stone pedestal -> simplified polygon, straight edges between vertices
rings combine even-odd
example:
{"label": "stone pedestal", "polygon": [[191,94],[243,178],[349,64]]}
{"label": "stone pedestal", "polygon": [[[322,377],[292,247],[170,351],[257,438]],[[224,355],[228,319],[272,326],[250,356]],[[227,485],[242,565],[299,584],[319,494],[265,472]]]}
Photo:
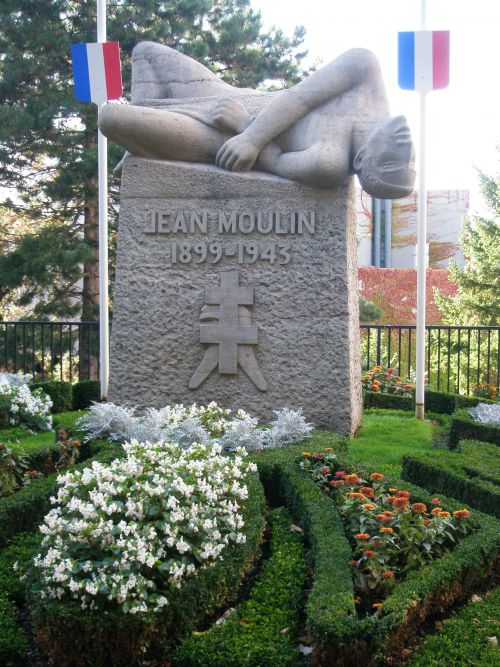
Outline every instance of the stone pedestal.
{"label": "stone pedestal", "polygon": [[258,173],[232,174],[211,166],[128,157],[123,167],[112,335],[109,400],[154,408],[174,403],[207,403],[213,400],[226,408],[242,408],[264,420],[272,418],[274,409],[303,407],[306,418],[317,426],[348,434],[357,431],[362,413],[354,198],[353,183],[334,190],[306,187],[290,181]]}

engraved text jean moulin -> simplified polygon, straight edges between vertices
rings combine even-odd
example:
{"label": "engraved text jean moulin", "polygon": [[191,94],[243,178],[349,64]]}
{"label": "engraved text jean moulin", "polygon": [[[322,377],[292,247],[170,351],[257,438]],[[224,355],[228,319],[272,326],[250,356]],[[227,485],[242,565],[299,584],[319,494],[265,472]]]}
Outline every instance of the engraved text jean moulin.
{"label": "engraved text jean moulin", "polygon": [[[168,237],[167,260],[172,265],[185,265],[207,263],[216,264],[223,258],[233,259],[238,265],[260,261],[281,265],[288,264],[292,258],[291,245],[285,240],[230,240],[233,235],[278,235],[285,239],[291,236],[314,235],[316,223],[315,212],[292,211],[285,213],[278,211],[220,211],[214,212],[204,209],[197,211],[152,209],[142,231],[149,236]],[[260,391],[267,391],[267,383],[256,360],[254,349],[258,342],[258,328],[251,325],[251,311],[246,306],[254,306],[254,291],[252,286],[243,287],[239,285],[240,276],[238,270],[221,274],[220,288],[206,288],[205,301],[200,317],[200,343],[209,345],[201,362],[191,378],[189,385],[190,389],[197,389],[216,368],[220,374],[236,375],[240,367]],[[199,235],[207,234],[207,241],[199,241]],[[222,241],[209,240],[215,236],[222,237]],[[190,240],[188,235],[196,235],[196,240]]]}
{"label": "engraved text jean moulin", "polygon": [[[143,229],[145,234],[161,237],[171,237],[167,246],[166,260],[172,264],[180,265],[199,264],[205,262],[216,264],[223,258],[234,258],[234,262],[240,265],[260,261],[283,265],[288,264],[292,259],[290,243],[286,241],[287,236],[314,235],[316,223],[314,211],[293,211],[285,213],[278,211],[210,211],[205,209],[197,211],[178,210],[170,211],[155,209],[150,212]],[[282,235],[283,240],[230,240],[233,235],[249,235],[255,233],[262,235]],[[229,241],[198,240],[200,234],[221,236]],[[197,235],[196,241],[190,240],[188,235]]]}

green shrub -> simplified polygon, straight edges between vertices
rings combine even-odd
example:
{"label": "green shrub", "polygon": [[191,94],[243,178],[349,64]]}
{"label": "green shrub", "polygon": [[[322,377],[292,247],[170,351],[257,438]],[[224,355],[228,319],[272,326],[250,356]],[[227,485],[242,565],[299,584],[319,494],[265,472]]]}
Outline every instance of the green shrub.
{"label": "green shrub", "polygon": [[15,606],[4,594],[0,593],[0,664],[4,667],[23,667],[27,664],[26,660],[26,656],[29,646],[28,636],[19,623],[17,611]]}
{"label": "green shrub", "polygon": [[445,620],[440,630],[426,639],[421,647],[407,664],[410,667],[440,667],[444,665],[453,665],[453,667],[497,667],[500,663],[498,646],[490,642],[489,638],[498,637],[499,631],[500,607],[500,586],[488,593],[480,602],[471,602],[450,619]]}
{"label": "green shrub", "polygon": [[392,409],[408,411],[414,410],[414,398],[411,396],[402,396],[395,394],[389,394],[381,393],[365,390],[363,393],[363,403],[365,408],[375,408]]}
{"label": "green shrub", "polygon": [[[45,477],[35,480],[29,485],[11,495],[0,499],[0,547],[5,545],[11,537],[19,533],[34,529],[50,508],[50,498],[54,493],[57,486],[56,482],[58,474],[54,473]],[[94,456],[102,462],[109,461],[123,454],[121,446],[116,444],[112,445],[106,440],[89,442],[86,451],[89,456]],[[71,469],[80,469],[89,464],[86,460]]]}
{"label": "green shrub", "polygon": [[452,414],[455,410],[456,399],[457,397],[455,394],[431,390],[432,389],[426,389],[425,394],[425,407],[426,411],[442,414]]}
{"label": "green shrub", "polygon": [[16,603],[22,603],[25,599],[25,584],[21,579],[21,575],[25,572],[38,548],[40,541],[40,535],[26,534],[15,538],[8,548],[0,551],[0,662],[1,666],[23,667],[30,663],[27,654],[29,646],[27,634],[22,626],[17,612]]}
{"label": "green shrub", "polygon": [[402,478],[436,493],[443,493],[464,502],[477,509],[500,518],[500,467],[497,447],[493,444],[477,441],[461,441],[456,452],[439,450],[408,455],[403,460]]}
{"label": "green shrub", "polygon": [[50,411],[54,414],[70,410],[72,409],[72,386],[70,382],[53,381],[48,382],[33,383],[29,386],[31,390],[38,388],[40,389],[51,398],[53,405]]}
{"label": "green shrub", "polygon": [[[410,574],[398,584],[375,613],[362,619],[357,617],[350,565],[352,554],[340,517],[334,504],[320,488],[302,474],[297,464],[291,461],[300,450],[295,446],[273,452],[266,452],[255,458],[265,487],[282,496],[296,523],[302,526],[310,543],[315,567],[313,583],[306,609],[308,631],[316,648],[315,657],[318,664],[360,665],[371,664],[374,654],[395,664],[400,664],[407,648],[411,646],[420,628],[431,618],[444,615],[473,591],[490,582],[495,573],[496,562],[500,541],[500,523],[492,517],[473,511],[474,532],[461,540],[453,550]],[[402,487],[411,493],[413,501],[423,502],[430,506],[433,495],[421,488],[405,482]],[[463,505],[450,498],[441,498],[442,502],[451,511],[462,509]],[[401,488],[401,480],[387,478],[388,484]],[[339,463],[346,470],[351,469],[348,461],[340,459]],[[371,468],[366,474],[377,471]]]}
{"label": "green shrub", "polygon": [[201,568],[197,576],[187,580],[181,589],[172,588],[169,597],[169,604],[160,612],[137,615],[125,614],[114,606],[93,611],[89,609],[83,610],[77,602],[33,600],[31,607],[36,631],[51,661],[61,667],[128,666],[136,664],[145,657],[165,660],[173,645],[227,605],[234,602],[240,585],[245,576],[252,568],[259,554],[264,524],[263,514],[264,502],[263,490],[257,475],[253,473],[248,477],[249,497],[242,505],[242,512],[245,523],[246,543],[235,546],[225,551],[223,560],[216,561],[214,566]]}
{"label": "green shrub", "polygon": [[250,593],[248,599],[229,614],[224,623],[214,625],[208,632],[195,634],[181,644],[174,656],[173,664],[182,667],[219,667],[223,654],[225,667],[284,667],[298,664],[297,635],[306,576],[306,561],[304,548],[298,535],[290,531],[291,519],[284,507],[271,512],[270,521],[271,526],[270,555],[264,562],[257,581]]}
{"label": "green shrub", "polygon": [[89,408],[93,402],[99,402],[101,397],[100,394],[100,381],[88,380],[86,381],[79,382],[73,385],[73,402],[72,404],[73,410],[83,410]]}
{"label": "green shrub", "polygon": [[460,440],[478,440],[490,442],[500,446],[500,427],[491,424],[481,423],[474,420],[467,409],[459,409],[453,415],[450,424],[449,436],[448,443],[450,448],[455,448],[458,444]]}
{"label": "green shrub", "polygon": [[497,403],[498,401],[488,399],[475,396],[468,396],[456,395],[455,406],[456,409],[464,408],[469,407],[474,407],[481,403]]}

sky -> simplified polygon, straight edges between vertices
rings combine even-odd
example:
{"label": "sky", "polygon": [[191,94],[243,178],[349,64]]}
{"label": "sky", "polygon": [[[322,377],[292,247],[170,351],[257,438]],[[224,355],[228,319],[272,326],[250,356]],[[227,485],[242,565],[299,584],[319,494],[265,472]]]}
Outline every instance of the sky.
{"label": "sky", "polygon": [[[500,118],[500,0],[426,0],[426,30],[450,30],[450,86],[446,89],[431,92],[427,97],[427,189],[468,189],[471,193],[471,212],[481,212],[482,205],[475,166],[492,175],[499,173]],[[381,64],[392,114],[407,116],[417,148],[419,139],[419,93],[400,90],[397,83],[397,32],[421,29],[421,0],[346,0],[342,2],[330,0],[251,0],[252,7],[260,11],[266,28],[275,25],[291,36],[295,26],[302,25],[306,28],[305,46],[308,50],[308,64],[320,59],[325,64],[349,48],[364,47],[373,51]]]}

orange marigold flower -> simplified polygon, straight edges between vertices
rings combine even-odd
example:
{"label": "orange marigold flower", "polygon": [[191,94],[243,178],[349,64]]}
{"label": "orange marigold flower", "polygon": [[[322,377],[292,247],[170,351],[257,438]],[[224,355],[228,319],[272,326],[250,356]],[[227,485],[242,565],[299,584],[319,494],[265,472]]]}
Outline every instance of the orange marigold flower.
{"label": "orange marigold flower", "polygon": [[382,603],[376,603],[372,604],[372,607],[377,610],[378,609],[382,607],[383,606]]}
{"label": "orange marigold flower", "polygon": [[329,448],[325,448],[324,450],[325,452],[329,452],[333,451],[333,448],[327,447]]}
{"label": "orange marigold flower", "polygon": [[372,384],[372,388],[371,386],[372,391],[377,392],[379,391],[379,385],[375,384]]}
{"label": "orange marigold flower", "polygon": [[337,488],[343,485],[344,484],[343,480],[333,480],[328,483],[332,486],[332,487]]}
{"label": "orange marigold flower", "polygon": [[315,458],[319,460],[323,460],[324,459],[324,455],[321,453],[315,453],[311,455]]}
{"label": "orange marigold flower", "polygon": [[388,373],[393,373],[395,369],[394,367],[390,367],[387,369]]}
{"label": "orange marigold flower", "polygon": [[392,504],[395,509],[402,510],[406,508],[408,504],[408,499],[400,497],[396,497],[398,498],[395,498]]}
{"label": "orange marigold flower", "polygon": [[335,473],[335,477],[340,478],[345,478],[346,476],[346,475],[345,471],[341,470]]}
{"label": "orange marigold flower", "polygon": [[432,508],[431,514],[436,515],[436,514],[440,514],[443,510],[441,509],[443,508],[437,507],[433,509]]}
{"label": "orange marigold flower", "polygon": [[381,481],[384,477],[385,476],[381,474],[375,472],[370,475],[370,479],[374,481]]}
{"label": "orange marigold flower", "polygon": [[346,494],[346,496],[351,498],[355,498],[361,501],[362,502],[366,500],[366,498],[363,494],[354,492],[350,492]]}
{"label": "orange marigold flower", "polygon": [[374,505],[370,503],[365,503],[367,504],[363,504],[363,509],[367,510],[367,511],[376,509]]}
{"label": "orange marigold flower", "polygon": [[390,488],[388,489],[390,493],[395,493],[397,492],[397,488]]}
{"label": "orange marigold flower", "polygon": [[375,557],[376,554],[375,553],[373,550],[364,550],[363,553],[365,557],[370,558]]}
{"label": "orange marigold flower", "polygon": [[391,527],[382,527],[380,530],[381,533],[386,533],[388,534],[393,532],[393,528]]}
{"label": "orange marigold flower", "polygon": [[302,455],[304,457],[310,457],[311,455],[311,453],[309,452],[302,452],[301,456]]}
{"label": "orange marigold flower", "polygon": [[345,478],[347,482],[351,484],[355,484],[359,482],[361,480],[360,479],[357,474],[347,474]]}
{"label": "orange marigold flower", "polygon": [[374,492],[373,488],[369,487],[361,487],[360,490],[360,492],[364,493],[365,495],[369,497],[373,497],[375,492]]}
{"label": "orange marigold flower", "polygon": [[465,519],[470,517],[470,511],[466,509],[460,509],[462,510],[455,511],[453,514],[455,518],[460,519]]}
{"label": "orange marigold flower", "polygon": [[373,384],[376,385],[380,385],[380,380],[376,379],[374,381],[373,379]]}
{"label": "orange marigold flower", "polygon": [[451,513],[446,511],[442,511],[438,513],[441,518],[448,518],[452,515],[449,514]]}
{"label": "orange marigold flower", "polygon": [[439,505],[440,503],[440,499],[436,497],[431,499],[431,503],[435,505]]}
{"label": "orange marigold flower", "polygon": [[425,519],[427,520],[424,520],[424,525],[427,526],[431,523],[433,522],[429,519]]}
{"label": "orange marigold flower", "polygon": [[404,498],[408,500],[409,500],[410,497],[410,493],[407,491],[398,491],[395,495],[399,498]]}
{"label": "orange marigold flower", "polygon": [[411,506],[414,511],[419,513],[423,513],[427,511],[427,506],[423,503],[422,503],[416,502],[418,503],[413,503]]}
{"label": "orange marigold flower", "polygon": [[389,570],[383,573],[382,576],[387,579],[391,579],[395,577],[394,572],[393,572]]}
{"label": "orange marigold flower", "polygon": [[325,467],[323,468],[322,468],[320,472],[325,475],[330,473],[330,469],[329,467]]}
{"label": "orange marigold flower", "polygon": [[380,514],[376,517],[383,523],[390,523],[392,519],[392,517],[385,514]]}
{"label": "orange marigold flower", "polygon": [[370,536],[369,534],[365,533],[359,533],[355,535],[356,539],[363,540],[368,540]]}
{"label": "orange marigold flower", "polygon": [[389,496],[386,498],[386,502],[393,504],[398,498],[395,496]]}
{"label": "orange marigold flower", "polygon": [[392,511],[384,511],[383,514],[388,517],[391,517],[393,513]]}

